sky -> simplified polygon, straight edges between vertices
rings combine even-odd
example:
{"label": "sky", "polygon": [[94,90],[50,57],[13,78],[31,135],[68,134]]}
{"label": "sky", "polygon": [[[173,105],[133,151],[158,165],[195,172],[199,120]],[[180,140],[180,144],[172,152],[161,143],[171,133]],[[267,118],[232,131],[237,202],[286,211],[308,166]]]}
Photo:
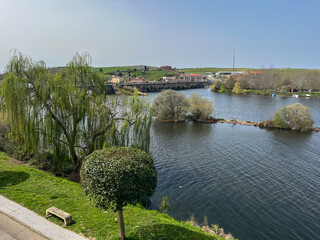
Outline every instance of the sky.
{"label": "sky", "polygon": [[64,66],[70,61],[76,52],[88,52],[92,58],[92,64],[97,67],[104,66],[148,65],[155,66],[170,65],[177,68],[194,67],[232,67],[233,50],[236,54],[235,63],[236,67],[266,68],[272,66],[278,68],[286,67],[320,69],[320,1],[316,0],[184,0],[31,0],[0,0],[0,71],[4,71],[5,67],[9,60],[11,49],[16,49],[35,60],[44,60],[49,67]]}

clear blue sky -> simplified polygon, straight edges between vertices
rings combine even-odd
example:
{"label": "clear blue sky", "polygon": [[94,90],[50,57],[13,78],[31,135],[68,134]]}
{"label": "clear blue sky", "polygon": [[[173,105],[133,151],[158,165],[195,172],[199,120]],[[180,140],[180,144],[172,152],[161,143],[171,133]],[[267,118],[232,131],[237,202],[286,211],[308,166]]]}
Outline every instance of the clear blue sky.
{"label": "clear blue sky", "polygon": [[170,65],[177,67],[231,67],[233,50],[236,50],[236,67],[279,67],[320,68],[320,1],[316,0],[210,0],[104,0],[0,0],[0,68],[2,72],[10,56],[10,49],[15,48],[37,60],[44,60],[48,66],[61,66],[66,64],[76,52],[88,51],[93,59],[93,66],[110,66],[143,64],[155,66]]}

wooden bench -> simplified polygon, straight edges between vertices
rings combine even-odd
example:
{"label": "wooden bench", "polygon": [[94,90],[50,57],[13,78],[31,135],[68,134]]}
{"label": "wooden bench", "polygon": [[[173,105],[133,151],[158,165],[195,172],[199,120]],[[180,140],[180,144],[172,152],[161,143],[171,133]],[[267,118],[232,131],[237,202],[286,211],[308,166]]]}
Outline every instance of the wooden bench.
{"label": "wooden bench", "polygon": [[50,207],[50,208],[46,210],[46,216],[49,216],[53,215],[58,216],[58,217],[63,219],[64,221],[65,226],[70,225],[72,222],[72,216],[70,214],[63,211],[55,207]]}

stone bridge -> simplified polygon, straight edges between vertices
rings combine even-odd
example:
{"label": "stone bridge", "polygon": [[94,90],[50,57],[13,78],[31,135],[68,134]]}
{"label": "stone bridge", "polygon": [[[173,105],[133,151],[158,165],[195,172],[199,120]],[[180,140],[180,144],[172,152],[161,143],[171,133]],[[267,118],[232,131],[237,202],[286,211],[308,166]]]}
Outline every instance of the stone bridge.
{"label": "stone bridge", "polygon": [[[128,86],[129,86],[137,89],[142,92],[157,92],[161,91],[165,89],[182,90],[186,89],[203,88],[206,86],[210,85],[213,83],[210,81],[200,81],[198,82],[158,82],[138,83],[121,83],[117,85],[121,87]],[[109,94],[110,93],[114,93],[113,85],[108,83],[107,85]]]}

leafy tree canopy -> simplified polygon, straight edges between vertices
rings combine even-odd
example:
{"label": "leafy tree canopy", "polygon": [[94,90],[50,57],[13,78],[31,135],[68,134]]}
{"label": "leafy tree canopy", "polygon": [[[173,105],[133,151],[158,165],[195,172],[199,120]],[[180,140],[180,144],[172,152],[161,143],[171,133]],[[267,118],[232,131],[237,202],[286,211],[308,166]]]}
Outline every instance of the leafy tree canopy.
{"label": "leafy tree canopy", "polygon": [[110,208],[118,212],[119,216],[120,238],[125,240],[125,233],[122,209],[128,204],[144,203],[145,200],[152,195],[156,187],[157,181],[157,172],[152,157],[147,153],[138,149],[127,147],[114,147],[96,151],[89,155],[82,166],[81,173],[81,181],[86,195],[95,202],[96,205],[104,209],[108,209]]}
{"label": "leafy tree canopy", "polygon": [[219,91],[222,84],[222,82],[218,80],[216,81],[210,86],[210,90],[213,91]]}
{"label": "leafy tree canopy", "polygon": [[152,107],[154,111],[156,117],[160,120],[176,120],[181,121],[186,119],[186,112],[187,114],[189,108],[189,104],[187,99],[184,94],[176,92],[177,91],[171,90],[163,90],[157,97],[154,101]]}
{"label": "leafy tree canopy", "polygon": [[232,93],[239,94],[246,94],[246,90],[241,88],[241,86],[239,82],[236,82],[233,89],[232,88]]}
{"label": "leafy tree canopy", "polygon": [[214,109],[213,106],[213,101],[208,100],[196,94],[191,94],[191,95],[188,100],[189,102],[190,107],[189,109],[192,119],[199,121],[204,121],[209,119]]}
{"label": "leafy tree canopy", "polygon": [[288,128],[293,130],[302,131],[306,131],[310,130],[313,126],[313,121],[310,113],[309,108],[299,103],[297,103],[284,107],[280,109],[275,112],[273,117],[272,120],[274,127],[281,128]]}
{"label": "leafy tree canopy", "polygon": [[30,153],[35,153],[41,151],[50,151],[54,153],[55,160],[63,169],[67,166],[74,168],[81,165],[81,159],[95,150],[107,146],[118,145],[127,146],[132,145],[148,151],[151,119],[149,108],[142,98],[135,96],[131,98],[120,96],[108,96],[104,82],[103,73],[93,71],[90,67],[92,58],[86,53],[81,55],[77,53],[67,65],[65,70],[53,75],[47,69],[43,61],[36,62],[15,50],[8,64],[1,88],[1,101],[2,113],[11,127],[10,137],[23,146],[24,150]]}
{"label": "leafy tree canopy", "polygon": [[222,93],[228,92],[228,90],[224,84],[222,84],[220,88],[219,92]]}
{"label": "leafy tree canopy", "polygon": [[99,206],[104,209],[112,208],[115,211],[122,209],[125,205],[130,204],[144,203],[145,199],[153,194],[157,183],[157,174],[152,157],[147,153],[139,149],[128,147],[113,147],[95,151],[89,155],[83,164],[81,171],[81,180],[85,193]]}

